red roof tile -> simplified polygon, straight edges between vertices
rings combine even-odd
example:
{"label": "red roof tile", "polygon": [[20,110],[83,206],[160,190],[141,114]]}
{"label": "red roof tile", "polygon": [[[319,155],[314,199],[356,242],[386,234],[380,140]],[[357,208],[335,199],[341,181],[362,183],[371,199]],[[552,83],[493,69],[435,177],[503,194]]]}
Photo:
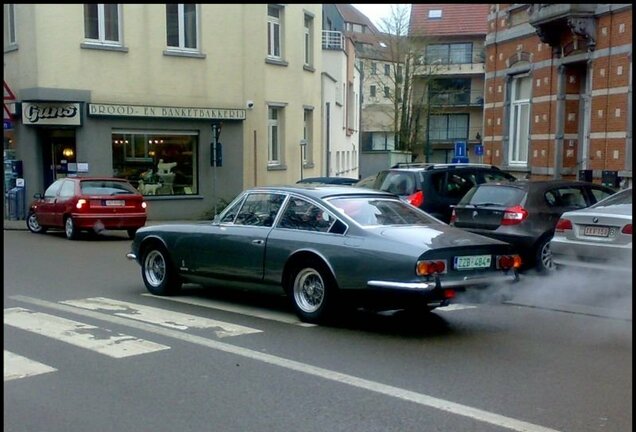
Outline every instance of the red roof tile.
{"label": "red roof tile", "polygon": [[[420,4],[416,3],[411,5],[411,11],[409,27],[409,35],[414,36],[434,36],[457,35],[486,35],[488,30],[488,25],[487,20],[490,4],[472,4],[468,3],[446,4]],[[441,18],[429,18],[429,10],[441,10],[442,14]]]}

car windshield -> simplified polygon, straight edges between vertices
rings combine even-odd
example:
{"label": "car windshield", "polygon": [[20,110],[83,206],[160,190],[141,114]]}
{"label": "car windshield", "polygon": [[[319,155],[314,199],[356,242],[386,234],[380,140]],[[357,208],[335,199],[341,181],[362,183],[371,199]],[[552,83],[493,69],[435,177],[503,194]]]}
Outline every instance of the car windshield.
{"label": "car windshield", "polygon": [[592,206],[590,207],[596,208],[620,204],[632,204],[632,188],[626,189],[618,192],[600,201]]}
{"label": "car windshield", "polygon": [[488,206],[499,206],[506,207],[519,204],[525,195],[525,191],[519,188],[513,187],[509,187],[498,185],[492,185],[485,184],[474,188],[460,201],[459,205],[464,205],[469,204],[477,206],[483,205]]}
{"label": "car windshield", "polygon": [[139,193],[128,183],[121,181],[97,180],[88,180],[80,182],[80,187],[82,195],[104,195],[133,194]]}
{"label": "car windshield", "polygon": [[390,225],[425,225],[439,222],[422,211],[402,201],[396,199],[382,198],[358,197],[340,197],[331,199],[329,202],[344,214],[350,217],[363,226]]}

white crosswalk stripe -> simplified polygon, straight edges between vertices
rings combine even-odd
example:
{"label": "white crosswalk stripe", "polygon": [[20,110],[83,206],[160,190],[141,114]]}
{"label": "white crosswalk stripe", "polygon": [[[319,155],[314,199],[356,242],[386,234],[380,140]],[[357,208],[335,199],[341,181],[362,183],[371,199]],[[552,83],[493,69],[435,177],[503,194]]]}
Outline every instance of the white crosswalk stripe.
{"label": "white crosswalk stripe", "polygon": [[168,346],[122,334],[115,334],[110,330],[59,317],[22,308],[17,307],[4,309],[4,323],[8,325],[48,337],[76,346],[94,351],[115,358],[121,358],[168,349]]}
{"label": "white crosswalk stripe", "polygon": [[4,350],[3,361],[4,377],[4,381],[14,380],[56,371],[57,369],[6,350]]}
{"label": "white crosswalk stripe", "polygon": [[201,317],[133,303],[126,302],[100,297],[88,298],[75,300],[61,301],[60,303],[90,310],[105,311],[114,311],[115,315],[175,329],[186,330],[189,328],[214,328],[217,337],[221,337],[236,336],[244,334],[258,333],[263,331],[257,329]]}

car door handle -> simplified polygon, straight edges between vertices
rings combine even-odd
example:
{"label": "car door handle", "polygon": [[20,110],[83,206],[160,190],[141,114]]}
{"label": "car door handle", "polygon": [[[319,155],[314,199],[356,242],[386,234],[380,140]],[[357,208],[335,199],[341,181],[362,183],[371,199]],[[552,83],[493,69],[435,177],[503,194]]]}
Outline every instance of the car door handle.
{"label": "car door handle", "polygon": [[260,239],[254,239],[256,240],[252,240],[252,244],[259,245],[260,245],[264,244],[264,240]]}

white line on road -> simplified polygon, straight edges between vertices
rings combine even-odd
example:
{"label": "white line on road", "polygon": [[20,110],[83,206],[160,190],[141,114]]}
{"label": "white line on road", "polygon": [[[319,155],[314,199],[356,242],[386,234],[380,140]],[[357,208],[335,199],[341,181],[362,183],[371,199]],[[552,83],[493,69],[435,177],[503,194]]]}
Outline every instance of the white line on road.
{"label": "white line on road", "polygon": [[142,296],[149,296],[155,298],[215,309],[251,316],[263,319],[275,321],[306,327],[313,327],[317,324],[306,323],[299,321],[295,315],[281,312],[269,311],[265,311],[260,308],[243,305],[237,305],[232,303],[194,297],[181,296],[177,297],[168,297],[156,296],[145,292]]}
{"label": "white line on road", "polygon": [[519,432],[558,432],[557,430],[523,421],[423,394],[318,367],[217,341],[194,335],[160,327],[153,325],[86,310],[79,309],[34,298],[17,295],[9,298],[37,305],[48,308],[73,313],[130,327],[199,345],[262,362],[359,388],[444,411],[450,413]]}
{"label": "white line on road", "polygon": [[63,301],[61,303],[81,308],[92,310],[96,310],[117,311],[115,315],[172,328],[182,330],[186,330],[191,327],[200,328],[216,328],[215,333],[218,337],[236,336],[244,334],[258,333],[263,331],[257,329],[191,315],[148,306],[131,303],[100,297]]}
{"label": "white line on road", "polygon": [[3,360],[4,376],[4,381],[6,381],[23,378],[56,371],[57,369],[19,355],[6,350],[4,350]]}
{"label": "white line on road", "polygon": [[32,332],[80,347],[91,350],[115,358],[120,358],[167,349],[171,347],[121,334],[114,334],[109,330],[47,314],[35,312],[22,308],[4,309],[4,323],[8,325]]}

